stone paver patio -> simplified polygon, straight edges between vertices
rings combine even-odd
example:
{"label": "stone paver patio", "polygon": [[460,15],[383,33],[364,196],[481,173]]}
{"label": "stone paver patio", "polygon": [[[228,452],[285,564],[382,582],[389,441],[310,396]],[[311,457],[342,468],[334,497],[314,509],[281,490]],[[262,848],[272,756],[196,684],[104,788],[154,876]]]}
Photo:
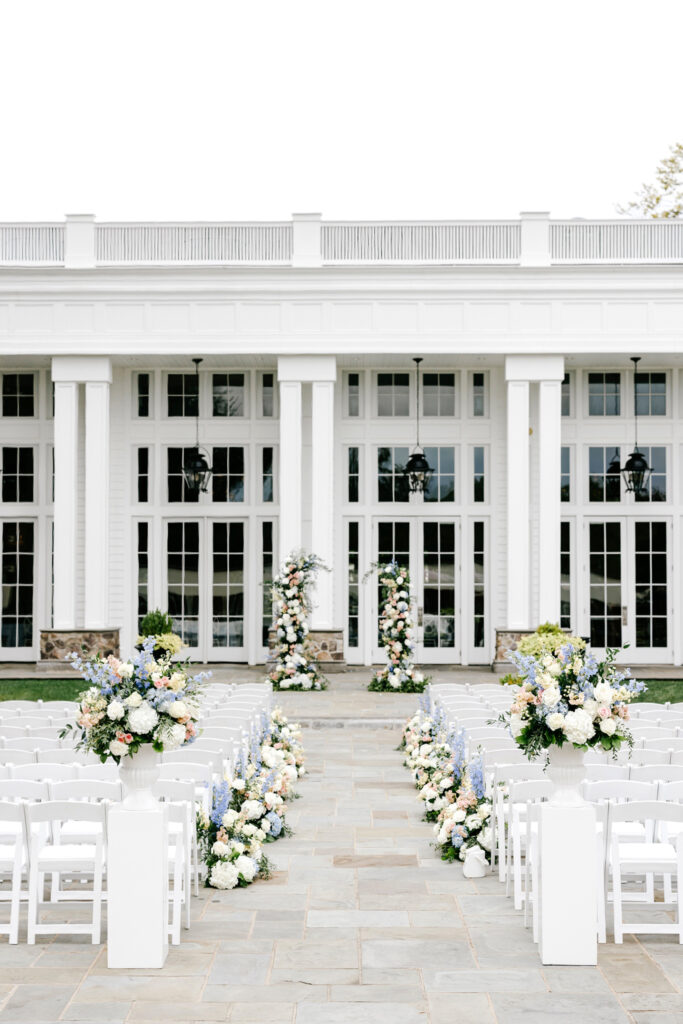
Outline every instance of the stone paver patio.
{"label": "stone paver patio", "polygon": [[[540,1024],[551,1021],[611,1024],[669,1024],[683,1020],[683,950],[671,936],[601,946],[599,968],[541,968],[535,945],[496,879],[465,880],[459,866],[441,863],[430,846],[432,828],[420,821],[420,806],[396,748],[399,729],[366,727],[305,729],[309,774],[287,816],[296,834],[270,847],[277,872],[272,880],[226,894],[204,889],[194,902],[192,927],[161,971],[108,971],[105,948],[49,936],[36,947],[0,945],[0,1022],[224,1021],[281,1024]],[[287,713],[317,699],[316,719],[324,718],[325,706],[352,703],[354,716],[376,717],[377,700],[385,697],[383,719],[396,719],[415,708],[416,698],[365,694],[346,680],[326,695],[283,695]]]}

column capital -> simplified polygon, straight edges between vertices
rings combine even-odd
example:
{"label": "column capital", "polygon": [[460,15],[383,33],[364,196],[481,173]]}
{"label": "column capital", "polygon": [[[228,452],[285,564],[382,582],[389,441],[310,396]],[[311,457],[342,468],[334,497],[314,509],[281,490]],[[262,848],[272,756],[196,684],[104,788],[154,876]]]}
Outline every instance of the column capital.
{"label": "column capital", "polygon": [[294,381],[305,383],[328,381],[335,382],[337,377],[336,357],[323,355],[293,355],[278,357],[278,378],[279,382]]}
{"label": "column capital", "polygon": [[53,382],[68,382],[81,383],[98,382],[112,384],[112,370],[111,359],[107,356],[53,356],[51,364],[51,373]]}
{"label": "column capital", "polygon": [[505,381],[525,381],[529,382],[550,381],[562,381],[565,374],[564,357],[560,355],[508,355],[505,359]]}

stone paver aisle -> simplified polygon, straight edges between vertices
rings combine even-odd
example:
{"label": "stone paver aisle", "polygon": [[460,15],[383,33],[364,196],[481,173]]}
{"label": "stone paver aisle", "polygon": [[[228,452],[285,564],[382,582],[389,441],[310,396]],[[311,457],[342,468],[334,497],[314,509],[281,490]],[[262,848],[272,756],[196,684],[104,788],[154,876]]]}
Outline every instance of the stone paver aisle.
{"label": "stone paver aisle", "polygon": [[288,816],[296,835],[270,847],[278,871],[271,881],[225,894],[206,889],[195,903],[192,929],[171,952],[163,971],[107,971],[105,950],[78,942],[52,941],[32,948],[0,946],[0,1022],[95,1021],[220,1021],[277,1024],[543,1024],[556,1021],[609,1024],[670,1024],[683,1019],[683,950],[671,939],[602,947],[600,969],[542,969],[531,938],[494,877],[475,882],[463,879],[460,866],[441,863],[430,846],[431,828],[420,821],[420,805],[397,751],[398,730],[327,728],[304,732],[310,774]]}

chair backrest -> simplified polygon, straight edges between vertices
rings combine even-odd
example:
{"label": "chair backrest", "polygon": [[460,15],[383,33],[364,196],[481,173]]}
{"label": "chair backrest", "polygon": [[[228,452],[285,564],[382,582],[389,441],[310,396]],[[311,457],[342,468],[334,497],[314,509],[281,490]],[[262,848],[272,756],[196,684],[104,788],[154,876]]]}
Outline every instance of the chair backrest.
{"label": "chair backrest", "polygon": [[75,800],[46,800],[45,802],[26,805],[27,822],[29,826],[44,822],[88,821],[101,823],[104,827],[105,819],[105,807],[104,803]]}
{"label": "chair backrest", "polygon": [[24,735],[26,736],[5,740],[4,745],[4,750],[22,749],[41,750],[52,749],[55,745],[55,738],[44,738]]}
{"label": "chair backrest", "polygon": [[78,765],[78,778],[82,780],[93,780],[114,781],[119,779],[119,769],[116,763],[112,761],[108,761],[104,763],[87,763]]}
{"label": "chair backrest", "polygon": [[[3,725],[0,731],[0,737],[5,743],[11,739],[22,737],[26,737],[26,726],[22,724],[15,725]],[[20,722],[18,718],[16,722]]]}
{"label": "chair backrest", "polygon": [[631,723],[630,730],[635,739],[657,739],[661,738],[672,737],[676,735],[676,728],[662,725],[642,725],[635,723]]}
{"label": "chair backrest", "polygon": [[49,711],[52,715],[59,712],[74,715],[78,712],[79,706],[78,702],[74,701],[67,701],[56,700],[52,701],[45,701],[41,703],[45,711]]}
{"label": "chair backrest", "polygon": [[47,781],[11,779],[5,780],[0,780],[0,799],[9,800],[44,801],[48,800],[49,796],[49,791]]}
{"label": "chair backrest", "polygon": [[212,780],[213,772],[211,765],[198,762],[190,762],[184,761],[180,763],[179,762],[163,762],[160,766],[160,780],[164,781],[167,780],[190,781],[194,784],[203,783],[210,784]]}
{"label": "chair backrest", "polygon": [[[634,749],[628,759],[633,764],[658,764],[663,765],[671,763],[676,754],[671,754],[669,750],[664,751],[643,749]],[[629,751],[623,751],[618,752],[626,756]],[[680,752],[682,757],[683,757],[683,752]]]}
{"label": "chair backrest", "polygon": [[501,727],[493,726],[478,726],[470,728],[465,722],[466,736],[470,743],[489,738],[493,738],[498,739],[506,735],[505,731]]}
{"label": "chair backrest", "polygon": [[36,756],[38,763],[48,762],[52,763],[75,764],[84,764],[96,760],[96,755],[85,751],[77,751],[70,747],[58,748],[55,747],[38,750]]}
{"label": "chair backrest", "polygon": [[122,785],[120,781],[112,780],[82,779],[71,779],[73,780],[55,781],[49,784],[50,797],[52,801],[82,800],[119,802],[122,798]]}
{"label": "chair backrest", "polygon": [[525,781],[547,781],[543,764],[533,764],[525,760],[525,763],[519,763],[498,764],[495,769],[494,780],[494,785],[509,785]]}
{"label": "chair backrest", "polygon": [[26,737],[31,745],[35,739],[49,739],[53,745],[59,745],[61,728],[53,726],[33,726],[31,725],[26,727]]}
{"label": "chair backrest", "polygon": [[632,801],[611,805],[609,817],[610,823],[632,821],[660,821],[683,822],[683,804],[657,800],[655,801]]}
{"label": "chair backrest", "polygon": [[13,700],[9,701],[0,701],[0,715],[2,715],[5,711],[42,710],[42,701],[18,700]]}
{"label": "chair backrest", "polygon": [[0,750],[0,764],[5,765],[36,763],[36,752],[32,750],[23,750],[14,748],[10,750]]}
{"label": "chair backrest", "polygon": [[46,781],[59,781],[77,778],[78,772],[77,766],[72,764],[50,763],[46,762],[12,766],[10,770],[11,779]]}
{"label": "chair backrest", "polygon": [[614,780],[588,781],[583,783],[583,795],[587,801],[595,803],[607,800],[612,802],[631,801],[635,800],[644,801],[656,799],[657,795],[657,782],[639,781],[627,779],[612,779]]}
{"label": "chair backrest", "polygon": [[630,768],[630,778],[637,781],[671,781],[671,782],[683,780],[683,764],[679,765],[632,765]]}
{"label": "chair backrest", "polygon": [[652,712],[663,714],[666,710],[665,706],[659,703],[655,702],[641,701],[643,702],[635,702],[629,706],[629,710],[631,717],[638,717],[641,713]]}
{"label": "chair backrest", "polygon": [[537,780],[518,781],[510,784],[509,795],[511,803],[534,802],[547,799],[552,794],[554,787],[552,782],[547,779]]}
{"label": "chair backrest", "polygon": [[677,737],[670,736],[661,738],[649,738],[645,739],[642,746],[642,750],[647,751],[654,750],[658,751],[667,750],[683,750],[683,737]]}
{"label": "chair backrest", "polygon": [[589,764],[585,766],[585,779],[592,782],[596,781],[627,780],[630,778],[630,769],[628,765],[608,764]]}
{"label": "chair backrest", "polygon": [[666,801],[674,801],[679,803],[683,802],[683,780],[677,781],[663,781],[659,783],[658,799]]}
{"label": "chair backrest", "polygon": [[158,798],[167,802],[179,802],[195,804],[195,787],[194,782],[169,779],[160,780],[154,785],[154,793]]}
{"label": "chair backrest", "polygon": [[191,745],[188,749],[181,749],[174,751],[161,754],[161,764],[176,764],[193,763],[204,764],[211,767],[211,771],[222,775],[222,765],[223,757],[221,751],[209,750],[197,747],[196,743]]}

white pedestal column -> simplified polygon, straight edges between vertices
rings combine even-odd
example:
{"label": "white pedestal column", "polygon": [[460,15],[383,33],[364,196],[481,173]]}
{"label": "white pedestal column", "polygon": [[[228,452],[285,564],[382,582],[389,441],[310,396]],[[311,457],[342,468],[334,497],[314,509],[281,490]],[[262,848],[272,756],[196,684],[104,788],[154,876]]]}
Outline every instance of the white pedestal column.
{"label": "white pedestal column", "polygon": [[108,626],[108,572],[109,566],[108,549],[109,527],[109,401],[110,385],[108,381],[88,381],[85,386],[85,546],[84,554],[85,594],[85,628],[101,629]]}
{"label": "white pedestal column", "polygon": [[54,605],[53,625],[55,629],[69,629],[76,627],[76,578],[77,477],[78,417],[78,382],[58,380],[54,384]]}
{"label": "white pedestal column", "polygon": [[561,380],[540,380],[539,385],[539,550],[539,622],[560,622],[560,555],[561,533],[560,523],[561,509],[560,493],[561,479]]}
{"label": "white pedestal column", "polygon": [[[334,381],[313,381],[312,386],[312,461],[311,504],[312,514],[311,537],[311,549],[331,570],[334,553]],[[330,629],[334,624],[333,605],[333,581],[331,572],[321,572],[317,578],[315,602],[311,617],[311,627],[316,630]]]}
{"label": "white pedestal column", "polygon": [[280,509],[279,532],[279,560],[281,564],[292,552],[300,549],[302,544],[302,409],[301,382],[297,380],[280,380],[280,423],[279,474],[280,486],[279,501]]}
{"label": "white pedestal column", "polygon": [[168,825],[166,808],[161,804],[152,810],[128,810],[121,806],[112,807],[108,820],[108,928],[107,932],[108,954],[108,968],[163,968],[168,952]]}
{"label": "white pedestal column", "polygon": [[530,627],[530,585],[529,492],[529,380],[508,379],[507,387],[507,629],[526,629]]}
{"label": "white pedestal column", "polygon": [[546,803],[540,809],[539,841],[540,853],[539,902],[540,955],[543,965],[595,966],[597,962],[597,871],[595,813],[590,805],[569,806]]}

